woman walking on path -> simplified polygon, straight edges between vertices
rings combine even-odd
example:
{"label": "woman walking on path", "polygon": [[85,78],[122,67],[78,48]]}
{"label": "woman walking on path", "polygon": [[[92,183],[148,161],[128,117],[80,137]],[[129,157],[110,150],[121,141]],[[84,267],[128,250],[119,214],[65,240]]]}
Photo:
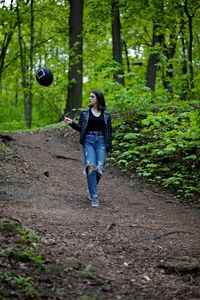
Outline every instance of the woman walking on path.
{"label": "woman walking on path", "polygon": [[88,191],[88,195],[93,207],[99,207],[98,190],[98,184],[101,178],[106,159],[106,154],[111,150],[112,142],[112,136],[111,117],[109,113],[106,109],[105,99],[103,93],[97,90],[92,90],[89,95],[89,103],[88,108],[84,109],[80,114],[78,123],[71,119],[65,116],[64,119],[65,123],[67,123],[74,129],[80,132],[80,142],[83,146],[83,153],[84,159],[85,173],[87,177]]}

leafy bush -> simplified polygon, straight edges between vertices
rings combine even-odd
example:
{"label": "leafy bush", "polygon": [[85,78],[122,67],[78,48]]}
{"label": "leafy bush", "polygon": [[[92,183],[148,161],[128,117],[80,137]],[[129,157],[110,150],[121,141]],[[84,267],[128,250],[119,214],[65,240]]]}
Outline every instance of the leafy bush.
{"label": "leafy bush", "polygon": [[114,130],[113,141],[114,147],[113,156],[115,160],[122,169],[131,172],[135,169],[139,175],[147,178],[152,181],[155,181],[164,186],[172,188],[186,197],[191,197],[200,193],[200,130],[198,125],[199,115],[199,110],[198,106],[195,102],[191,103],[186,102],[182,103],[169,102],[164,96],[163,100],[160,96],[154,96],[146,89],[137,84],[138,91],[134,97],[135,86],[133,89],[129,88],[128,92],[124,87],[118,94],[116,98],[117,105],[113,108],[113,112],[116,118],[113,123]]}
{"label": "leafy bush", "polygon": [[41,271],[46,268],[46,262],[43,256],[38,254],[39,250],[38,247],[39,237],[37,233],[33,230],[21,225],[21,224],[9,219],[5,218],[0,218],[0,235],[1,239],[0,256],[0,263],[3,267],[0,273],[0,279],[2,284],[0,291],[0,299],[10,299],[15,292],[16,297],[21,299],[22,295],[29,299],[34,299],[37,293],[36,284],[37,277],[34,273],[37,269]]}

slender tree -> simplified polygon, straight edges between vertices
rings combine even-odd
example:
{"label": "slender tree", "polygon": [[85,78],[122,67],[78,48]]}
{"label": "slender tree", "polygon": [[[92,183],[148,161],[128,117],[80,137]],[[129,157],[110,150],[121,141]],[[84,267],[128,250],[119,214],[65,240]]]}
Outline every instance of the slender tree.
{"label": "slender tree", "polygon": [[157,32],[159,32],[160,25],[159,24],[155,22],[153,25],[152,47],[152,51],[150,54],[148,61],[146,75],[146,85],[154,91],[155,91],[156,80],[157,64],[159,60],[159,53],[155,51],[154,47],[155,47],[156,44],[161,45],[161,44],[163,41],[163,34],[157,34]]}
{"label": "slender tree", "polygon": [[[21,65],[22,83],[24,102],[24,115],[26,126],[27,128],[31,128],[32,124],[32,100],[33,96],[32,94],[33,66],[33,59],[34,37],[34,10],[33,8],[34,4],[34,0],[31,0],[30,5],[30,10],[31,20],[29,28],[30,28],[30,47],[28,50],[29,58],[29,62],[27,62],[27,52],[26,54],[27,47],[25,41],[23,40],[23,36],[21,22],[20,11],[19,4],[20,0],[18,0],[16,8],[17,12],[17,17],[18,37],[19,45],[20,57]],[[29,78],[28,76],[29,73]]]}
{"label": "slender tree", "polygon": [[17,3],[16,9],[17,11],[17,18],[18,36],[19,47],[20,57],[21,67],[22,85],[23,91],[24,109],[24,115],[27,127],[28,126],[27,119],[26,121],[27,111],[27,101],[28,97],[27,90],[27,74],[26,76],[27,71],[25,55],[23,45],[23,39],[21,25],[20,11],[19,7],[19,3],[20,1],[18,0]]}
{"label": "slender tree", "polygon": [[[2,34],[4,31],[4,37],[2,39],[1,49],[0,56],[0,84],[1,82],[4,69],[5,58],[12,38],[16,27],[17,25],[16,18],[14,15],[14,21],[11,14],[9,14],[9,25],[7,18],[5,21],[5,29],[2,30]],[[14,11],[13,4],[13,0],[12,0],[9,7],[8,13],[11,12],[11,13]],[[4,20],[1,20],[1,24],[3,27],[4,29]],[[9,30],[7,32],[6,27],[9,26]],[[5,10],[4,6],[1,10]]]}
{"label": "slender tree", "polygon": [[67,101],[64,113],[69,113],[72,117],[75,113],[75,109],[76,110],[80,109],[82,105],[82,93],[83,71],[83,10],[84,0],[69,0],[70,7],[69,20],[69,61],[68,82],[68,86]]}
{"label": "slender tree", "polygon": [[185,1],[182,1],[184,9],[184,11],[188,19],[188,28],[189,34],[188,51],[189,69],[190,76],[190,80],[189,85],[191,90],[192,89],[194,88],[194,83],[193,78],[194,80],[193,60],[193,19],[197,10],[198,9],[200,8],[200,4],[199,1],[194,1],[193,3],[194,7],[193,5],[190,10],[188,0],[183,0]]}
{"label": "slender tree", "polygon": [[33,53],[34,45],[34,0],[31,0],[30,7],[31,18],[30,31],[31,38],[30,43],[30,60],[30,67],[29,86],[29,95],[27,111],[26,119],[27,121],[27,127],[30,128],[31,128],[32,124],[32,111],[33,93],[32,87],[33,75],[33,61],[34,51]]}
{"label": "slender tree", "polygon": [[125,53],[126,62],[127,68],[127,72],[129,73],[131,71],[130,66],[130,60],[128,54],[127,44],[124,40],[123,43],[123,45]]}
{"label": "slender tree", "polygon": [[190,88],[189,87],[189,82],[187,76],[186,77],[188,67],[187,54],[187,48],[185,36],[185,29],[184,31],[185,26],[185,22],[183,18],[182,19],[181,21],[182,25],[180,35],[181,39],[182,53],[182,61],[181,65],[182,65],[180,72],[181,76],[181,98],[182,100],[186,100],[188,97]]}
{"label": "slender tree", "polygon": [[123,69],[122,50],[121,30],[120,16],[119,5],[119,0],[112,0],[111,4],[112,6],[112,43],[113,55],[113,59],[121,65],[121,69],[115,72],[114,77],[115,81],[119,82],[120,84],[124,85],[124,78],[125,77],[119,76],[124,74]]}

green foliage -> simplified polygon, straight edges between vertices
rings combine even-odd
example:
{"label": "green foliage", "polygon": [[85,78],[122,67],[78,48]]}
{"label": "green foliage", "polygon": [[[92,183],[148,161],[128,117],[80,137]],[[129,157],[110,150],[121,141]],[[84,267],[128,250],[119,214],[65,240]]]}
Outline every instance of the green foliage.
{"label": "green foliage", "polygon": [[0,154],[4,154],[8,155],[13,153],[13,151],[2,142],[1,143],[1,138],[0,141]]}
{"label": "green foliage", "polygon": [[37,233],[34,230],[28,229],[24,227],[19,227],[18,230],[18,242],[22,244],[26,244],[31,246],[34,247],[36,246],[36,242],[37,243],[39,238]]}
{"label": "green foliage", "polygon": [[[113,73],[122,68],[117,62],[112,60],[112,36],[111,1],[99,0],[84,0],[84,11],[83,33],[84,41],[84,83],[83,87],[84,107],[86,103],[89,91],[94,88],[98,88],[104,91],[108,100],[110,109],[118,104],[122,106],[127,105],[127,99],[135,98],[134,105],[140,108],[142,103],[146,105],[153,96],[148,90],[140,95],[141,90],[145,88],[145,82],[146,70],[150,53],[159,53],[159,61],[157,65],[156,90],[169,97],[163,87],[163,76],[170,65],[174,76],[170,80],[170,84],[174,91],[174,98],[188,97],[188,87],[189,73],[182,74],[183,63],[188,63],[182,43],[188,44],[187,18],[183,12],[183,7],[178,0],[161,2],[156,0],[150,1],[143,1],[119,0],[120,20],[122,27],[121,31],[123,42],[123,69],[126,75],[126,89],[123,94],[124,99],[118,99],[117,90],[121,88],[113,80]],[[68,43],[69,27],[68,29],[69,1],[56,1],[34,1],[34,54],[33,61],[34,65],[32,87],[33,100],[32,127],[40,127],[57,122],[62,118],[67,98],[69,58]],[[16,25],[16,2],[9,6],[0,6],[0,13],[1,19],[0,26],[1,30],[0,39],[0,54],[5,48],[5,42],[10,33],[11,37],[8,47],[1,72],[0,95],[1,106],[0,115],[0,130],[13,130],[24,129],[26,125],[24,121],[24,91],[29,92],[29,88],[22,88],[22,81],[20,55],[18,39],[18,32]],[[19,1],[19,7],[24,53],[23,59],[26,63],[27,73],[27,81],[29,81],[30,19],[30,2]],[[194,79],[195,87],[192,92],[198,94],[199,76],[199,49],[198,34],[199,18],[198,1],[188,2],[188,8],[191,14],[195,11],[193,19],[194,36],[193,40],[194,46]],[[55,78],[51,87],[42,87],[35,81],[35,72],[42,65],[48,66],[53,72]],[[158,43],[152,48],[152,28],[155,23],[159,24],[156,34],[163,34],[164,39],[162,46]],[[175,46],[175,55],[169,58],[169,54],[172,50]],[[143,83],[138,90],[139,78],[143,78]],[[133,65],[137,61],[142,62],[143,66]],[[181,27],[184,22],[185,26],[181,34]],[[127,54],[125,50],[126,43]],[[91,17],[95,14],[95,18]]]}
{"label": "green foliage", "polygon": [[5,231],[12,227],[12,231],[15,231],[16,236],[15,237],[15,242],[23,246],[19,248],[9,246],[5,248],[0,249],[0,257],[2,256],[6,256],[7,258],[11,258],[17,261],[24,262],[31,262],[40,267],[45,267],[45,262],[44,258],[40,255],[37,254],[35,250],[37,244],[38,238],[38,236],[36,232],[25,227],[10,223],[10,222],[7,223],[1,220],[0,225],[1,223],[1,227],[0,229],[1,231]]}
{"label": "green foliage", "polygon": [[29,277],[18,275],[17,276],[7,273],[0,273],[0,278],[2,282],[6,282],[8,285],[9,286],[13,288],[18,288],[22,289],[22,290],[27,297],[28,295],[31,299],[32,298],[37,294],[31,277]]}
{"label": "green foliage", "polygon": [[[133,98],[135,87],[132,91],[123,89],[118,93],[117,104],[114,109],[117,117],[113,122],[114,128],[114,147],[113,156],[121,168],[130,172],[136,170],[139,175],[156,182],[166,187],[174,188],[177,192],[182,194],[186,197],[191,197],[200,193],[200,176],[199,172],[200,162],[200,136],[198,124],[199,111],[197,109],[198,103],[184,103],[184,106],[179,103],[171,102],[166,102],[164,97],[160,103],[160,97],[152,96],[138,85],[138,93]],[[146,98],[144,102],[141,101]]]}
{"label": "green foliage", "polygon": [[[33,96],[32,110],[32,115],[33,127],[38,127],[57,122],[61,117],[66,101],[68,57],[67,44],[65,40],[68,29],[68,22],[62,21],[67,19],[69,5],[68,1],[64,2],[50,1],[34,1],[34,65],[32,87],[31,91]],[[0,130],[12,130],[25,129],[26,125],[24,121],[24,109],[25,96],[24,92],[29,93],[29,88],[22,88],[22,80],[20,56],[18,38],[18,31],[15,26],[17,15],[16,16],[15,2],[12,7],[0,7],[0,11],[2,18],[0,24],[1,29],[0,40],[0,54],[5,46],[4,44],[7,39],[7,35],[13,33],[5,59],[0,79],[0,99],[1,103],[0,116]],[[30,25],[30,4],[20,1],[19,4],[19,11],[21,23],[21,27],[22,41],[24,49],[24,60],[27,69],[26,80],[28,83],[30,74],[29,73]],[[54,80],[51,87],[42,87],[36,81],[35,76],[36,70],[41,66],[46,66],[50,68],[54,75]]]}
{"label": "green foliage", "polygon": [[[0,235],[2,239],[1,241],[0,256],[0,262],[4,261],[4,267],[6,263],[6,270],[2,269],[0,273],[0,278],[2,285],[2,289],[0,289],[0,298],[5,296],[10,297],[14,290],[16,294],[19,290],[20,295],[24,295],[32,299],[37,295],[36,289],[36,285],[33,278],[29,275],[28,276],[29,271],[38,269],[39,270],[43,270],[46,266],[45,260],[43,256],[38,254],[37,244],[39,240],[37,233],[33,230],[21,225],[21,224],[11,220],[4,218],[0,218]],[[8,290],[5,295],[5,289]]]}

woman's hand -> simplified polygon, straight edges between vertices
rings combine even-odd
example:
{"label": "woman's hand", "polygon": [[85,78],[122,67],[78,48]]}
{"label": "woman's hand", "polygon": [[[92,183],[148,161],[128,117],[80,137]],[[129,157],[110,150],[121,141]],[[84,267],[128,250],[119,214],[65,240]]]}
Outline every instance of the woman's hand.
{"label": "woman's hand", "polygon": [[67,117],[68,116],[64,116],[64,122],[70,124],[72,124],[73,120],[72,119]]}

